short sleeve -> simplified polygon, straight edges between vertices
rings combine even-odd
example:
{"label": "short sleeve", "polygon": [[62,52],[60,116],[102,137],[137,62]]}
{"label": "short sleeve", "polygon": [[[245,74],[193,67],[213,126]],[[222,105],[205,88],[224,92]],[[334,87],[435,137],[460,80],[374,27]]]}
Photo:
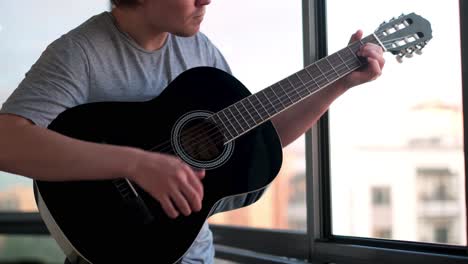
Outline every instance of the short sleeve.
{"label": "short sleeve", "polygon": [[231,74],[232,74],[230,67],[226,60],[222,54],[216,46],[212,45],[212,55],[214,62],[214,67],[221,69]]}
{"label": "short sleeve", "polygon": [[14,91],[2,106],[0,113],[8,113],[18,115],[30,120],[39,126],[46,127],[60,113],[69,108],[86,102],[88,93],[89,81],[89,66],[85,51],[82,46],[76,41],[64,35],[48,46],[37,61],[26,74],[25,77]]}
{"label": "short sleeve", "polygon": [[228,63],[225,58],[217,47],[211,41],[207,36],[202,33],[199,33],[204,40],[206,45],[206,49],[208,50],[209,55],[212,62],[212,66],[219,69],[223,70],[229,73],[230,74],[232,74],[230,67]]}

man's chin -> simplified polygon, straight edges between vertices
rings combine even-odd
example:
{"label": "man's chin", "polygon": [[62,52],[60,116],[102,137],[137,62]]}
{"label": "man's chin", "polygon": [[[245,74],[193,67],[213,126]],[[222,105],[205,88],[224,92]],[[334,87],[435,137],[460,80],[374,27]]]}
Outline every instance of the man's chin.
{"label": "man's chin", "polygon": [[199,28],[196,30],[190,31],[174,32],[173,34],[178,36],[181,37],[191,37],[195,35],[199,32]]}

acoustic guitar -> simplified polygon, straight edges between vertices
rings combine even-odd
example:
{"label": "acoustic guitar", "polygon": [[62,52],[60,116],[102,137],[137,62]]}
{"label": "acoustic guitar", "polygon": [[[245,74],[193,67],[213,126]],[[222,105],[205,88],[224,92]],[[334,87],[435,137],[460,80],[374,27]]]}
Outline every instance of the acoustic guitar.
{"label": "acoustic guitar", "polygon": [[214,214],[247,206],[257,201],[279,172],[282,161],[282,146],[270,119],[276,115],[365,64],[356,54],[361,45],[374,43],[397,56],[399,60],[420,52],[432,37],[430,22],[413,13],[390,20],[380,25],[374,33],[322,59],[262,90],[253,94],[238,80],[224,71],[208,67],[200,67],[187,70],[174,79],[158,97],[146,102],[99,102],[80,105],[66,110],[55,118],[48,128],[67,136],[93,142],[137,147],[145,150],[176,155],[192,167],[206,170],[206,175],[202,182],[205,192],[201,211],[173,219],[166,215],[157,201],[136,184],[126,179],[91,181],[58,182],[34,181],[36,197],[40,213],[50,232],[70,261],[80,257],[91,263],[177,263],[190,247],[207,219]]}

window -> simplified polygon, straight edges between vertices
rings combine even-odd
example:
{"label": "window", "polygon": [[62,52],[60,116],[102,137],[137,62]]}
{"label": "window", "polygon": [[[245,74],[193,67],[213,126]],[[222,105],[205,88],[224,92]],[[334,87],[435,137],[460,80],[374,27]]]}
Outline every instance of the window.
{"label": "window", "polygon": [[[73,28],[94,14],[106,10],[110,7],[108,0],[91,0],[71,2],[54,0],[48,1],[20,0],[16,1],[0,1],[0,104],[2,104],[17,86],[31,66],[37,59],[48,44],[65,32]],[[0,237],[0,262],[4,263],[41,261],[45,263],[63,263],[64,256],[54,239],[46,235],[45,227],[39,224],[39,216],[30,212],[38,212],[32,190],[32,181],[28,178],[10,174],[0,171],[0,228],[2,233],[9,233]]]}
{"label": "window", "polygon": [[[461,61],[460,48],[459,1],[395,1],[385,9],[369,0],[340,1],[330,0],[327,4],[328,41],[330,53],[340,49],[348,40],[350,35],[361,27],[365,34],[371,34],[383,20],[387,20],[402,13],[408,14],[414,12],[430,21],[435,36],[424,49],[422,55],[404,59],[402,64],[397,63],[391,53],[385,53],[386,63],[383,75],[377,81],[353,88],[332,105],[329,113],[330,135],[330,158],[332,201],[333,235],[384,238],[406,241],[444,243],[455,245],[466,245],[465,174],[464,160]],[[368,15],[360,14],[361,19],[356,19],[358,7],[367,6]]]}
{"label": "window", "polygon": [[49,236],[14,235],[8,236],[2,235],[0,238],[0,263],[17,263],[20,261],[26,263],[63,263],[65,257],[55,241]]}
{"label": "window", "polygon": [[[218,47],[224,55],[231,67],[233,75],[239,79],[252,93],[259,91],[277,82],[302,68],[303,64],[303,50],[301,26],[301,1],[292,2],[285,5],[284,1],[274,0],[263,0],[257,1],[239,0],[237,1],[213,1],[209,6],[206,19],[202,25],[202,30]],[[283,165],[279,174],[263,196],[258,202],[248,207],[216,215],[210,218],[211,224],[219,224],[262,228],[306,230],[305,175],[305,156],[304,137],[284,149]]]}
{"label": "window", "polygon": [[448,237],[449,231],[447,227],[439,227],[435,229],[435,241],[441,243],[447,243],[449,242]]}
{"label": "window", "polygon": [[[0,59],[0,105],[4,102],[23,78],[25,73],[38,58],[48,44],[67,31],[80,24],[90,16],[109,9],[110,5],[108,0],[68,2],[55,0],[45,2],[30,0],[13,1],[0,1]],[[30,212],[37,211],[32,190],[32,181],[28,178],[0,172],[0,201],[8,200],[8,205],[4,202],[0,202],[0,211],[15,211]],[[74,10],[69,13],[65,10]]]}
{"label": "window", "polygon": [[456,201],[459,194],[458,195],[457,181],[460,177],[453,172],[448,168],[418,168],[416,174],[417,174],[418,192],[419,199],[426,202],[435,201]]}
{"label": "window", "polygon": [[[345,46],[352,31],[368,25],[364,33],[371,33],[382,20],[407,11],[414,11],[428,18],[437,34],[425,50],[425,54],[396,67],[388,53],[385,74],[379,81],[355,88],[333,105],[329,113],[304,137],[285,150],[285,167],[262,199],[255,205],[230,213],[214,216],[212,220],[217,252],[217,263],[294,263],[298,260],[306,260],[311,263],[464,263],[468,261],[466,248],[465,173],[462,117],[460,72],[458,1],[398,1],[384,8],[362,0],[344,1],[328,0],[303,0],[302,4],[279,1],[213,1],[202,29],[222,51],[230,63],[235,76],[254,92],[301,68],[301,52],[308,63]],[[7,233],[25,233],[44,234],[46,230],[37,227],[39,220],[31,221],[27,213],[19,214],[20,221],[11,221],[11,214],[0,214],[0,229]],[[0,56],[13,60],[5,54],[4,39],[7,28],[6,18],[17,23],[11,16],[19,13],[27,2],[31,12],[38,9],[32,1],[21,0],[16,4],[0,4],[0,36]],[[0,261],[25,259],[19,250],[8,250],[5,242],[17,244],[28,236],[9,235],[0,237]],[[63,257],[55,247],[44,250],[53,240],[39,240],[41,251],[41,260],[59,263]],[[30,186],[29,180],[15,176],[2,175],[0,186]],[[14,70],[18,81],[42,49],[39,45],[34,56],[22,62],[23,68]],[[423,65],[432,65],[438,58],[451,65],[440,73],[425,69]],[[8,208],[23,208],[21,199],[6,198],[1,210]],[[466,4],[460,1],[463,26],[468,27]],[[3,87],[13,88],[17,83],[3,84],[7,78],[0,78],[0,93],[9,94]],[[259,78],[255,75],[259,67],[268,74]],[[0,197],[9,197],[19,189],[14,189]],[[410,75],[411,80],[392,82]],[[425,100],[430,95],[442,100]],[[419,99],[416,105],[409,102],[415,98]],[[0,67],[7,67],[5,61],[0,61]],[[71,7],[67,5],[56,9],[64,10]],[[466,36],[462,35],[462,43],[466,45]],[[465,52],[463,65],[468,65]],[[390,109],[389,113],[381,113],[382,109]],[[23,30],[30,33],[31,25]],[[45,45],[50,39],[38,43]],[[55,14],[43,17],[59,17]],[[281,50],[293,51],[283,54]],[[57,36],[51,33],[50,40]]]}
{"label": "window", "polygon": [[[462,197],[455,210],[462,213],[457,219],[462,223],[447,223],[445,219],[418,219],[414,201],[419,197],[416,180],[418,176],[418,168],[429,168],[433,169],[448,168],[451,175],[461,174],[457,187],[463,191],[464,173],[463,151],[461,121],[461,83],[457,82],[455,92],[458,104],[458,114],[449,114],[448,120],[456,120],[454,128],[458,142],[447,140],[447,135],[411,135],[405,145],[420,149],[415,154],[431,154],[418,159],[409,159],[409,153],[403,155],[395,149],[391,161],[371,152],[372,148],[360,145],[354,150],[369,151],[368,155],[358,155],[348,149],[359,133],[367,131],[359,120],[361,114],[366,113],[372,117],[373,110],[364,109],[355,114],[366,101],[350,101],[357,96],[358,89],[368,97],[377,93],[365,86],[356,88],[334,104],[329,114],[324,116],[306,137],[307,166],[305,184],[307,205],[307,232],[305,236],[299,233],[225,226],[214,228],[215,241],[223,245],[218,245],[218,256],[253,263],[290,263],[284,258],[269,258],[262,253],[309,260],[314,263],[384,263],[388,262],[409,263],[419,262],[424,263],[463,262],[467,260],[466,247],[456,245],[452,239],[455,232],[464,237],[463,229],[466,222]],[[378,26],[384,18],[374,21],[378,12],[363,12],[363,7],[370,8],[374,7],[381,12],[391,12],[391,8],[399,15],[404,7],[416,11],[425,6],[427,2],[404,3],[384,9],[374,3],[365,4],[361,1],[305,1],[303,5],[305,62],[310,63],[327,54],[342,48],[348,41],[350,34],[342,34],[349,25],[349,33],[363,26],[363,17],[369,17],[368,23]],[[447,149],[444,144],[455,146],[449,164],[435,162],[440,154],[429,152],[427,148]],[[454,1],[443,8],[451,8],[453,34],[457,36],[458,7]],[[402,233],[401,226],[410,223],[412,236],[417,237],[414,241],[397,240]],[[402,174],[391,168],[395,160],[406,160],[413,165],[406,167],[406,173]],[[363,134],[358,139],[373,139],[393,133],[395,130],[381,131],[377,134]],[[401,221],[400,214],[412,214],[413,223]],[[441,228],[456,225],[461,229],[453,231],[449,227],[445,237]],[[347,118],[335,119],[341,104],[341,114],[348,112]],[[396,72],[388,62],[386,72]],[[451,58],[459,62],[460,54],[455,54]],[[351,188],[361,184],[365,182],[365,188]],[[419,108],[414,107],[414,116],[418,116]],[[434,120],[434,116],[425,116],[425,120]],[[392,137],[386,137],[388,143],[394,143]],[[443,14],[440,9],[431,16]],[[339,42],[332,34],[343,38]],[[407,101],[406,96],[396,106]],[[420,129],[430,132],[430,126]],[[249,251],[236,251],[237,247]],[[383,105],[380,101],[371,106]],[[446,50],[439,44],[438,50]],[[405,71],[414,71],[406,66]],[[340,146],[347,151],[338,151]],[[416,120],[424,120],[419,115]],[[376,122],[377,117],[368,123]],[[381,122],[374,126],[380,128]],[[407,205],[402,210],[401,204]],[[428,74],[423,72],[424,79]],[[417,220],[418,226],[413,225]]]}
{"label": "window", "polygon": [[390,188],[388,187],[373,187],[372,190],[372,197],[373,205],[376,206],[389,206],[391,197],[390,196]]}
{"label": "window", "polygon": [[377,238],[384,238],[388,239],[392,237],[392,233],[391,229],[383,228],[377,228],[379,229],[375,229],[373,236]]}

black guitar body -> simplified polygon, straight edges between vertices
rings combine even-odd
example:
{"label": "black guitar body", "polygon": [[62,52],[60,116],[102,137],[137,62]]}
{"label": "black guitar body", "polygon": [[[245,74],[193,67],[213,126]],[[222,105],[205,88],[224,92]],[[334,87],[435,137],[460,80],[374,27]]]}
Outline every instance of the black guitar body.
{"label": "black guitar body", "polygon": [[[209,216],[219,212],[235,209],[252,204],[260,198],[265,189],[278,174],[282,160],[282,148],[277,134],[271,122],[267,121],[225,145],[224,158],[211,162],[206,162],[206,175],[203,181],[205,195],[202,210],[187,217],[183,216],[173,219],[167,217],[157,202],[135,184],[131,184],[140,198],[134,198],[129,185],[119,189],[120,184],[126,184],[126,180],[114,181],[109,180],[101,181],[54,182],[36,181],[36,190],[52,219],[43,216],[49,229],[58,227],[76,253],[92,263],[175,263],[183,256],[192,244],[204,223]],[[176,138],[174,134],[176,124],[190,113],[215,113],[251,94],[237,79],[222,71],[207,67],[200,67],[186,71],[178,77],[155,99],[143,102],[100,102],[81,105],[67,110],[58,116],[50,125],[50,129],[71,137],[94,142],[128,146],[180,155],[171,139]],[[166,147],[160,150],[152,148],[162,145]],[[203,142],[199,146],[209,145],[210,142]]]}

